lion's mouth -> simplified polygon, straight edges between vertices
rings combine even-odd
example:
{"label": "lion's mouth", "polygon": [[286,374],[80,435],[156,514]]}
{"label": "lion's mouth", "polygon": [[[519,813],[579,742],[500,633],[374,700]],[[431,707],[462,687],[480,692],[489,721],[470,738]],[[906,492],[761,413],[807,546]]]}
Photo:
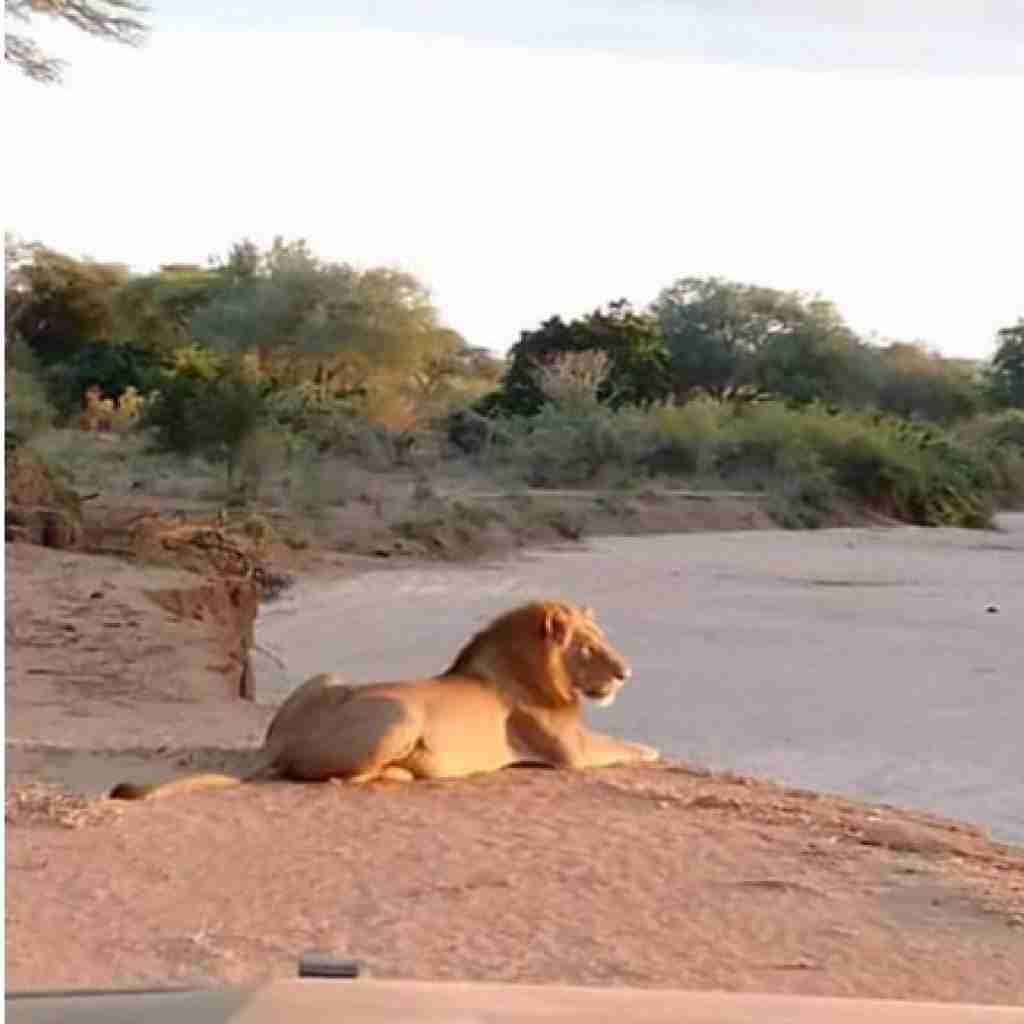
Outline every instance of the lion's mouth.
{"label": "lion's mouth", "polygon": [[625,677],[620,677],[608,681],[597,686],[581,690],[582,694],[599,707],[607,707],[613,703],[625,681]]}

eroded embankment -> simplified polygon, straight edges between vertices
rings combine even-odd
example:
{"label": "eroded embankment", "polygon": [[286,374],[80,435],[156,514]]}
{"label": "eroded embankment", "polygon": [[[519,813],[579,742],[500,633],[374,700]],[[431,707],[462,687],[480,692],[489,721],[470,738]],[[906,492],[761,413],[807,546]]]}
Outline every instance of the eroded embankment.
{"label": "eroded embankment", "polygon": [[133,565],[121,559],[14,543],[6,548],[7,744],[108,749],[200,743],[220,740],[227,722],[239,743],[258,742],[265,712],[240,699],[248,687],[247,663],[260,594],[254,581],[199,575],[172,569]]}

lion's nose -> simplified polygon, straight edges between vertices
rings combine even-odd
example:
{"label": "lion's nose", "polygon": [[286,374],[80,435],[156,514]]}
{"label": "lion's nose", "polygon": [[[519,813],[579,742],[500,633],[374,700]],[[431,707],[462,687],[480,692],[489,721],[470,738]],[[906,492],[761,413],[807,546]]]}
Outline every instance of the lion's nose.
{"label": "lion's nose", "polygon": [[633,673],[629,665],[622,665],[616,677],[622,680],[626,680],[630,678]]}

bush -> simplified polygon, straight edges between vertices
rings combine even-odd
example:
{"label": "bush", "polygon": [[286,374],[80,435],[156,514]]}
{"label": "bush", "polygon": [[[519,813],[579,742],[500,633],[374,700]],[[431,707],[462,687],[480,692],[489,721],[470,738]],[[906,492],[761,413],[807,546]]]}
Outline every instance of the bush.
{"label": "bush", "polygon": [[964,444],[984,454],[992,470],[995,480],[995,489],[999,499],[1005,503],[1016,503],[1024,501],[1024,410],[1010,409],[994,415],[978,417],[961,426],[957,434]]}
{"label": "bush", "polygon": [[850,498],[898,519],[924,525],[982,526],[991,520],[996,477],[984,453],[974,451],[935,426],[916,424],[879,414],[830,410],[816,405],[799,412],[773,403],[765,403],[747,409],[724,429],[730,445],[720,466],[727,474],[741,467],[758,472],[819,478],[812,488],[823,495],[826,480]]}
{"label": "bush", "polygon": [[704,398],[698,398],[681,405],[668,404],[654,407],[646,415],[640,428],[650,437],[649,450],[642,458],[645,468],[652,473],[707,475],[715,470],[716,450],[727,411],[723,403]]}
{"label": "bush", "polygon": [[159,449],[185,456],[200,453],[212,461],[224,463],[229,490],[233,485],[245,444],[266,421],[268,413],[264,386],[235,367],[209,380],[193,372],[179,372],[168,376],[157,393],[145,406],[141,425],[151,431],[154,444]]}
{"label": "bush", "polygon": [[634,428],[639,418],[618,414],[605,407],[596,405],[575,415],[548,404],[536,415],[529,417],[509,417],[495,422],[489,452],[489,459],[514,465],[530,486],[552,487],[590,483],[607,467],[634,468],[643,449],[643,440]]}
{"label": "bush", "polygon": [[153,353],[130,344],[116,344],[104,342],[82,344],[69,360],[54,364],[46,370],[46,379],[49,393],[61,416],[65,418],[73,417],[82,407],[83,395],[89,387],[98,386],[103,394],[109,396],[120,396],[129,388],[144,394],[161,384],[161,373],[158,357]]}
{"label": "bush", "polygon": [[47,398],[45,387],[39,379],[26,370],[8,366],[5,375],[5,448],[10,449],[52,427],[58,412]]}

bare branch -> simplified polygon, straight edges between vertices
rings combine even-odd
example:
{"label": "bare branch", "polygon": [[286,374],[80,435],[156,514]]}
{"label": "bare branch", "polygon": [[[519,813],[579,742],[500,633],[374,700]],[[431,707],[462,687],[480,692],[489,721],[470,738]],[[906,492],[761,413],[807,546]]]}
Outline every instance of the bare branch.
{"label": "bare branch", "polygon": [[562,352],[536,366],[535,379],[539,388],[548,400],[555,403],[582,403],[587,404],[596,402],[598,392],[611,370],[608,354],[604,350],[593,349],[576,352]]}
{"label": "bare branch", "polygon": [[[141,45],[147,38],[148,26],[136,16],[148,13],[149,7],[134,0],[5,0],[6,18],[28,23],[33,16],[42,15],[66,22],[95,37],[135,47]],[[5,60],[34,80],[46,83],[59,82],[67,62],[47,55],[29,37],[8,31],[5,35]]]}

